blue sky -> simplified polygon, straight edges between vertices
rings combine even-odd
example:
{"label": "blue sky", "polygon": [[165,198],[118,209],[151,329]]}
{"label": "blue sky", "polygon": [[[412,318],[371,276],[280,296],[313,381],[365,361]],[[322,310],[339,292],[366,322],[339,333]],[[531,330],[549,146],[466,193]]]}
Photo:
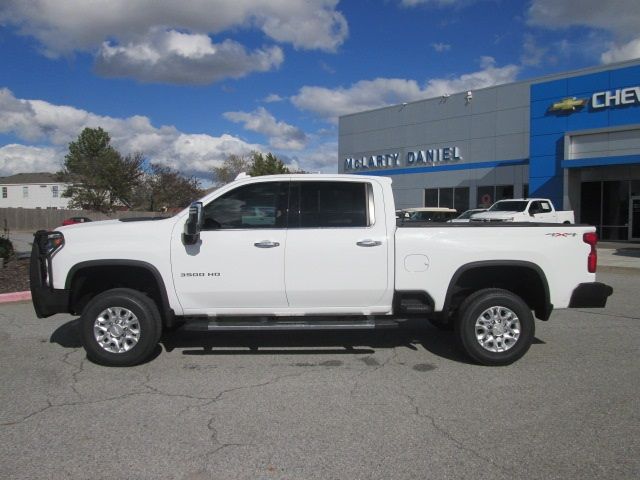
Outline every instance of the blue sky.
{"label": "blue sky", "polygon": [[349,0],[71,0],[0,0],[0,140],[0,175],[59,169],[69,144],[84,127],[104,127],[121,153],[143,152],[149,161],[165,164],[210,182],[211,170],[231,154],[245,155],[254,150],[272,152],[294,167],[310,171],[337,171],[337,118],[343,114],[596,65],[640,58],[640,2],[636,0]]}

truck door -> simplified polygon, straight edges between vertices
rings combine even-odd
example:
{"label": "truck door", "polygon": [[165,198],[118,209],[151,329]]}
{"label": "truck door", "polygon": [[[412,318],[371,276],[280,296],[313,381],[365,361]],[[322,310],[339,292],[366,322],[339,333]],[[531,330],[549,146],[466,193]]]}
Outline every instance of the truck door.
{"label": "truck door", "polygon": [[531,203],[530,210],[535,209],[535,216],[536,221],[546,223],[553,223],[557,221],[557,215],[551,205],[549,201],[536,201]]}
{"label": "truck door", "polygon": [[286,245],[286,211],[288,199],[288,181],[266,181],[241,186],[226,193],[204,206],[204,220],[199,242],[195,245],[185,245],[181,240],[182,231],[179,225],[174,231],[172,245],[172,267],[175,288],[183,308],[187,311],[205,313],[212,310],[230,309],[275,308],[287,306],[284,278],[284,257]]}
{"label": "truck door", "polygon": [[382,189],[374,197],[372,184],[364,181],[332,181],[292,181],[290,191],[290,210],[285,263],[285,277],[289,306],[293,308],[364,307],[379,305],[388,289],[388,263],[389,247],[387,227],[385,223]]}

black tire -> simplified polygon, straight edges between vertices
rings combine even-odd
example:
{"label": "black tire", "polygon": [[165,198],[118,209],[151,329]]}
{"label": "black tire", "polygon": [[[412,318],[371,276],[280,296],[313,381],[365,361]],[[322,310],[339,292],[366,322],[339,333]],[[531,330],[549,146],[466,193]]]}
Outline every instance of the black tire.
{"label": "black tire", "polygon": [[[135,290],[124,288],[116,288],[102,293],[91,299],[84,309],[81,318],[81,340],[89,359],[100,364],[110,366],[132,366],[140,363],[149,358],[158,344],[162,330],[161,318],[156,304],[144,294]],[[109,332],[101,338],[106,346],[101,346],[94,332],[97,323],[108,322],[110,317],[107,309],[111,309],[115,314],[116,318],[128,318],[131,323],[127,328],[131,327],[137,334],[124,339],[120,344]],[[108,351],[119,348],[129,350],[117,352]],[[137,337],[137,343],[132,342],[131,337]],[[121,335],[118,339],[123,337],[123,332],[115,330]]]}
{"label": "black tire", "polygon": [[[455,324],[456,335],[463,350],[473,359],[479,363],[492,366],[507,365],[512,363],[522,357],[529,349],[533,341],[535,333],[535,327],[533,315],[528,305],[518,296],[506,290],[500,289],[484,289],[474,293],[465,299],[461,305]],[[498,335],[493,335],[493,325],[486,327],[485,323],[492,323],[487,320],[495,313],[500,317],[504,316],[504,325],[509,325],[507,335],[503,330],[503,325],[499,326]],[[484,330],[488,334],[479,339],[478,337]],[[516,329],[518,333],[517,338],[513,339]],[[516,317],[517,322],[513,322],[514,318],[510,313]],[[496,306],[499,310],[489,310]],[[519,322],[519,328],[515,329]]]}

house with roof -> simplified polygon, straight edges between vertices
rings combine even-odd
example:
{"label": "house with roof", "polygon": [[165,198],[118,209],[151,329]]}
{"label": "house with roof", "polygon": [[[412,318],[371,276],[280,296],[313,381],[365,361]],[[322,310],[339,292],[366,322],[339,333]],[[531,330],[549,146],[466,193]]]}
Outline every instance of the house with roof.
{"label": "house with roof", "polygon": [[0,208],[30,208],[53,209],[64,209],[68,208],[69,198],[64,198],[62,195],[69,184],[58,181],[55,174],[44,172],[38,173],[21,173],[5,177],[0,177]]}

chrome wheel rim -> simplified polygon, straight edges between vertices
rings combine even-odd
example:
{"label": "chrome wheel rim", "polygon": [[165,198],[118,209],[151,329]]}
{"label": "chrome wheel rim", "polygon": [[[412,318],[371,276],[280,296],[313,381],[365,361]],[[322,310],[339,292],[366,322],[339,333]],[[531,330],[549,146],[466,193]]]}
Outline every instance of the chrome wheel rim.
{"label": "chrome wheel rim", "polygon": [[486,350],[495,353],[505,352],[513,347],[517,342],[521,333],[521,325],[518,317],[515,312],[508,308],[503,306],[493,306],[483,311],[478,317],[475,324],[475,332],[477,340],[482,347]]}
{"label": "chrome wheel rim", "polygon": [[135,347],[140,339],[141,329],[139,321],[135,314],[127,308],[121,307],[109,307],[101,312],[97,317],[94,323],[94,336],[97,343],[106,351],[112,353],[124,353]]}

